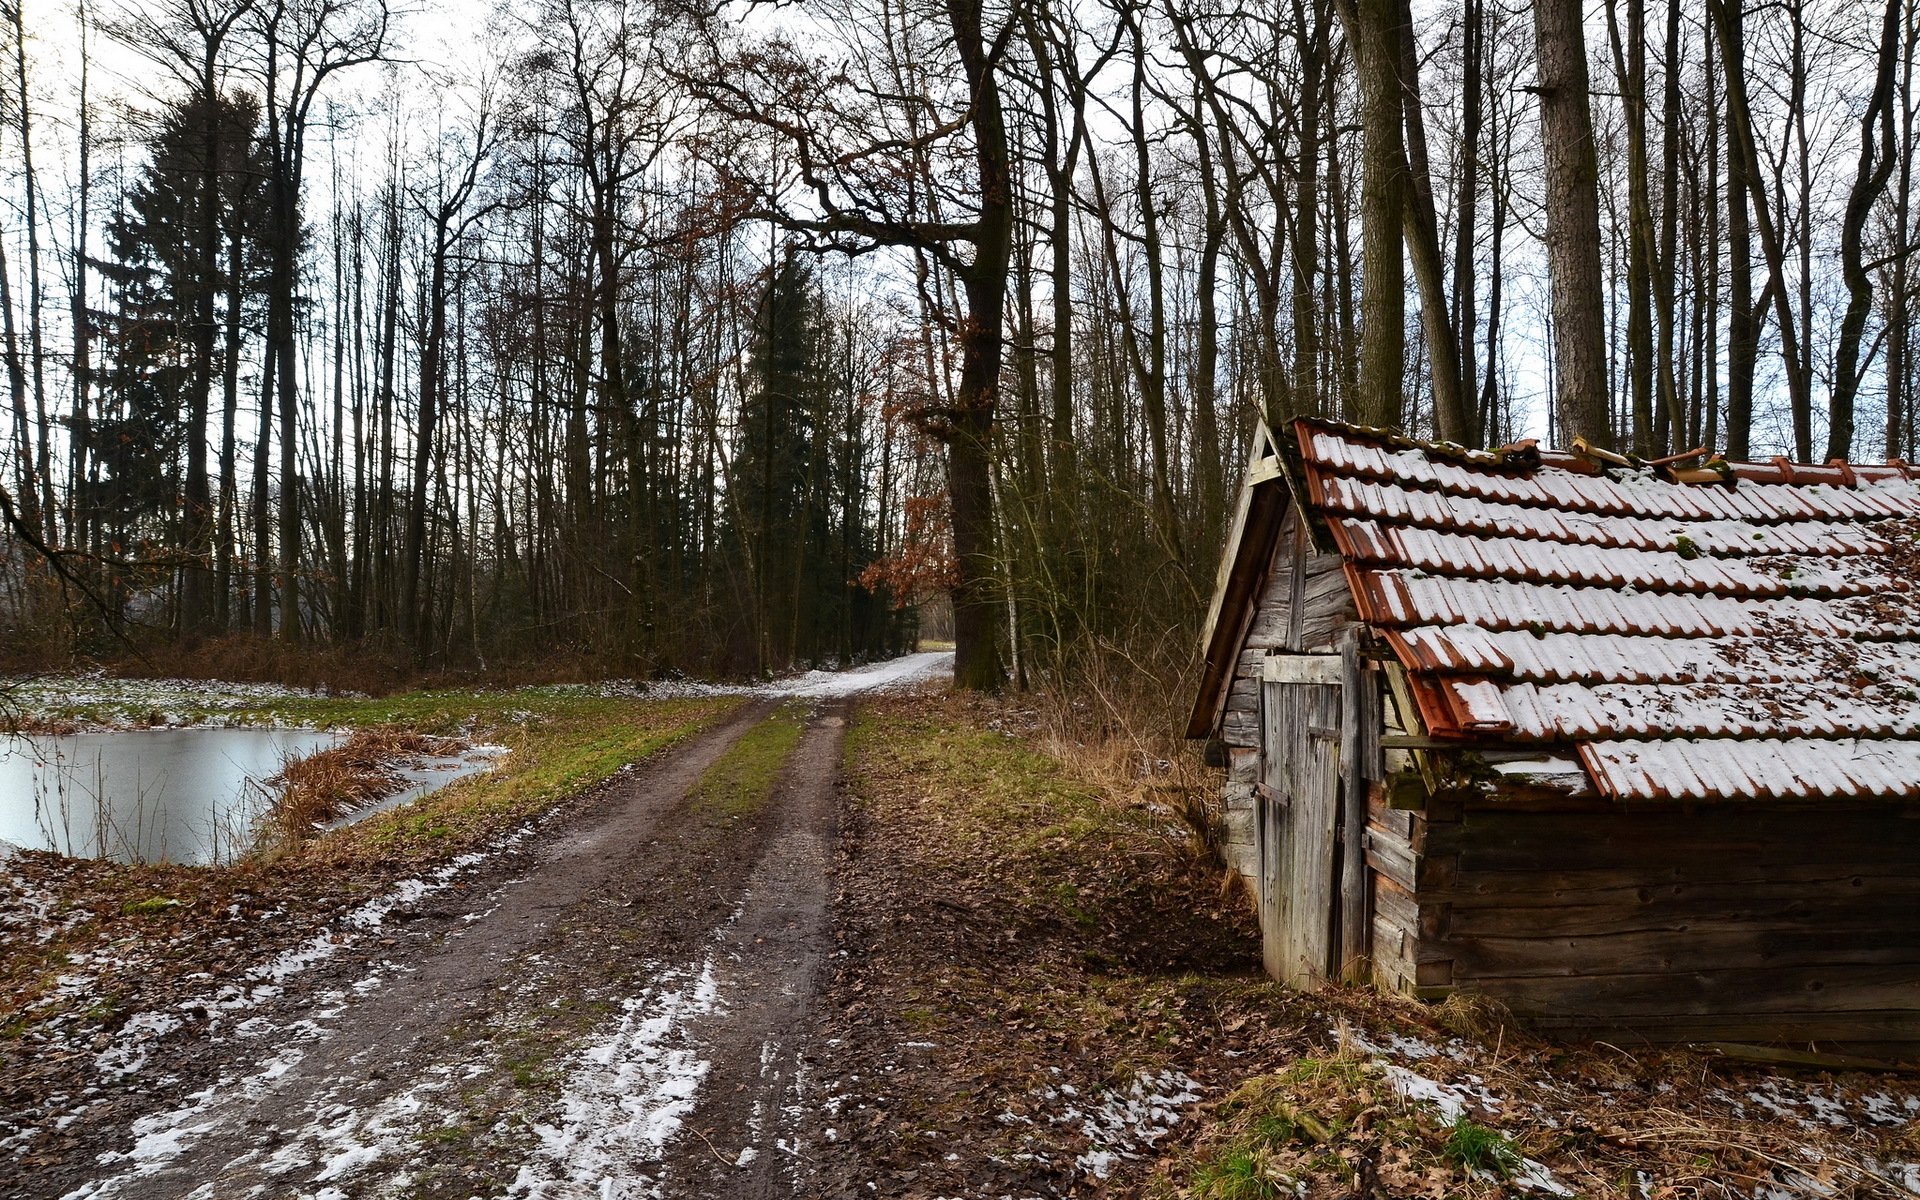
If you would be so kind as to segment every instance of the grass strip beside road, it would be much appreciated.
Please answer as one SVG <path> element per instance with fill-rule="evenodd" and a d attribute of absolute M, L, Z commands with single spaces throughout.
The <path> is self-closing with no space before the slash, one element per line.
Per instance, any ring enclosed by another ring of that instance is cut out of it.
<path fill-rule="evenodd" d="M 532 689 L 503 693 L 435 693 L 389 700 L 357 702 L 373 709 L 387 705 L 387 720 L 419 733 L 459 733 L 473 741 L 503 744 L 509 753 L 494 771 L 456 782 L 409 805 L 376 816 L 311 844 L 307 852 L 317 861 L 432 862 L 467 849 L 545 811 L 628 765 L 657 753 L 730 715 L 743 701 L 735 697 L 660 701 L 601 696 L 573 689 Z"/>

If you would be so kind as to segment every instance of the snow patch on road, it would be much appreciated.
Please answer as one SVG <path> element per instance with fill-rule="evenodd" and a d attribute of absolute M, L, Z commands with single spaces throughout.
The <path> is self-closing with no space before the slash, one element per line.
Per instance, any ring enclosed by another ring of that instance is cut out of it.
<path fill-rule="evenodd" d="M 808 698 L 839 698 L 867 692 L 900 689 L 951 671 L 953 652 L 921 652 L 840 672 L 814 671 L 799 677 L 770 684 L 765 689 L 768 694 Z"/>
<path fill-rule="evenodd" d="M 557 692 L 588 691 L 598 695 L 653 699 L 688 699 L 724 696 L 783 697 L 814 699 L 842 698 L 864 693 L 903 689 L 952 672 L 952 651 L 926 651 L 838 671 L 816 670 L 792 677 L 751 684 L 731 684 L 692 680 L 621 681 L 592 685 L 559 685 L 549 690 Z"/>
<path fill-rule="evenodd" d="M 391 913 L 444 890 L 489 858 L 525 840 L 533 830 L 529 824 L 485 851 L 461 855 L 425 877 L 401 881 L 382 895 L 345 914 L 335 925 L 326 926 L 305 942 L 247 970 L 238 982 L 178 1004 L 178 1012 L 206 1014 L 202 1036 L 217 1029 L 226 1016 L 256 1008 L 280 995 L 288 981 L 332 957 L 355 933 L 379 929 Z M 95 1056 L 96 1067 L 108 1075 L 133 1075 L 141 1070 L 154 1043 L 187 1023 L 171 1012 L 143 1012 L 130 1019 L 108 1047 Z M 378 986 L 377 975 L 357 988 L 363 992 Z"/>
<path fill-rule="evenodd" d="M 656 1164 L 688 1115 L 711 1065 L 687 1026 L 694 1019 L 722 1012 L 713 954 L 697 969 L 659 969 L 649 990 L 624 1002 L 625 1015 L 608 1034 L 577 1055 L 552 1121 L 533 1126 L 541 1140 L 536 1160 L 523 1165 L 506 1195 L 534 1200 L 637 1200 L 658 1195 L 658 1181 L 645 1173 L 643 1165 Z"/>
<path fill-rule="evenodd" d="M 422 878 L 408 879 L 346 914 L 335 926 L 325 927 L 304 943 L 248 970 L 237 983 L 179 1004 L 178 1012 L 206 1014 L 202 1037 L 218 1028 L 225 1017 L 259 1007 L 282 994 L 288 981 L 328 959 L 356 937 L 381 927 L 392 912 L 443 890 L 483 862 L 531 837 L 534 827 L 528 824 L 482 851 L 462 855 Z M 121 1172 L 71 1190 L 62 1200 L 105 1200 L 136 1180 L 166 1168 L 204 1135 L 237 1117 L 213 1110 L 225 1099 L 253 1100 L 269 1090 L 298 1063 L 305 1051 L 289 1048 L 250 1074 L 227 1076 L 213 1087 L 189 1095 L 184 1106 L 139 1118 L 133 1127 L 134 1146 L 128 1151 L 102 1154 L 97 1163 Z M 96 1056 L 95 1064 L 104 1074 L 138 1075 L 156 1042 L 187 1024 L 170 1012 L 145 1012 L 132 1017 L 113 1042 Z M 310 1040 L 331 1036 L 331 1029 L 309 1018 L 283 1027 L 255 1016 L 237 1024 L 234 1033 L 251 1039 L 275 1031 Z M 380 986 L 392 964 L 385 963 L 348 990 L 360 996 Z M 330 1020 L 345 1011 L 344 1006 L 312 1014 Z"/>

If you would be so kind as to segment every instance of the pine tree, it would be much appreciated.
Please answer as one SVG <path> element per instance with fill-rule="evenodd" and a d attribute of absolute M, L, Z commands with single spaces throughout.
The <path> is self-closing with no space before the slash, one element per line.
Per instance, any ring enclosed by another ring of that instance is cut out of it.
<path fill-rule="evenodd" d="M 757 665 L 763 670 L 787 666 L 802 652 L 794 632 L 811 621 L 810 596 L 801 595 L 794 565 L 807 562 L 807 548 L 825 539 L 825 513 L 816 501 L 812 451 L 827 393 L 827 371 L 821 302 L 808 263 L 790 253 L 779 263 L 769 281 L 756 324 L 751 377 L 757 385 L 742 404 L 733 476 L 733 513 L 751 580 Z"/>
<path fill-rule="evenodd" d="M 104 404 L 102 416 L 86 430 L 84 452 L 103 469 L 100 481 L 80 499 L 123 544 L 142 537 L 183 543 L 194 540 L 180 502 L 197 484 L 182 475 L 182 454 L 204 474 L 207 432 L 188 415 L 207 412 L 206 398 L 188 395 L 195 379 L 211 382 L 222 375 L 216 362 L 196 364 L 195 355 L 235 353 L 197 335 L 205 313 L 247 304 L 260 290 L 252 249 L 264 224 L 265 157 L 258 139 L 260 108 L 248 95 L 226 95 L 210 101 L 194 96 L 164 112 L 149 142 L 150 159 L 105 230 L 111 257 L 94 263 L 114 286 L 116 311 L 96 315 L 102 325 Z M 242 253 L 206 260 L 199 243 L 210 204 L 220 246 L 240 246 Z M 215 131 L 213 172 L 205 162 L 209 128 Z"/>

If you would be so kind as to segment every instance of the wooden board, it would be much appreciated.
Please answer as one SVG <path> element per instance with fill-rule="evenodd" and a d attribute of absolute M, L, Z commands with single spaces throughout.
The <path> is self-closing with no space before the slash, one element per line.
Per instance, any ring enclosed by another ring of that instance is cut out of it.
<path fill-rule="evenodd" d="M 1262 929 L 1265 966 L 1275 978 L 1298 988 L 1315 988 L 1335 973 L 1336 824 L 1340 813 L 1340 749 L 1341 689 L 1338 685 L 1269 683 L 1263 685 Z"/>
<path fill-rule="evenodd" d="M 1274 654 L 1262 659 L 1262 678 L 1267 683 L 1337 685 L 1343 680 L 1342 656 L 1335 654 Z"/>
<path fill-rule="evenodd" d="M 1834 806 L 1829 809 L 1706 806 L 1690 810 L 1517 811 L 1496 800 L 1459 812 L 1457 821 L 1424 823 L 1425 853 L 1414 864 L 1422 938 L 1413 960 L 1450 962 L 1455 986 L 1491 995 L 1525 1018 L 1556 1027 L 1631 1030 L 1645 1039 L 1805 1040 L 1920 1046 L 1920 821 L 1910 806 Z M 1381 868 L 1403 877 L 1407 866 L 1376 827 L 1374 858 Z"/>

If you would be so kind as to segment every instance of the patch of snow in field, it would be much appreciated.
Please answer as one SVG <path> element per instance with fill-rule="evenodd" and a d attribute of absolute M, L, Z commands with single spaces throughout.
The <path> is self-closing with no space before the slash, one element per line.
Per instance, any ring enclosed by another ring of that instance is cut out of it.
<path fill-rule="evenodd" d="M 1872 1123 L 1880 1125 L 1901 1125 L 1920 1116 L 1920 1096 L 1906 1095 L 1897 1098 L 1885 1092 L 1866 1094 L 1860 1098 L 1864 1113 Z"/>
<path fill-rule="evenodd" d="M 15 706 L 28 713 L 85 710 L 110 720 L 144 719 L 156 713 L 173 723 L 181 711 L 230 711 L 250 709 L 279 700 L 359 693 L 333 693 L 272 684 L 176 679 L 139 679 L 110 677 L 99 673 L 0 678 L 0 687 Z"/>
<path fill-rule="evenodd" d="M 1200 1083 L 1179 1071 L 1165 1069 L 1138 1074 L 1125 1089 L 1098 1087 L 1084 1094 L 1071 1084 L 1063 1083 L 1038 1089 L 1034 1097 L 1057 1110 L 1043 1115 L 1049 1123 L 1077 1127 L 1087 1140 L 1088 1148 L 1077 1156 L 1076 1164 L 1081 1171 L 1104 1180 L 1123 1162 L 1140 1159 L 1182 1119 L 1182 1111 L 1200 1099 Z M 1004 1111 L 998 1118 L 1004 1123 L 1035 1124 L 1031 1117 Z"/>
<path fill-rule="evenodd" d="M 1511 1176 L 1510 1182 L 1522 1188 L 1559 1197 L 1575 1197 L 1575 1191 L 1559 1181 L 1545 1164 L 1529 1158 L 1523 1158 Z"/>
<path fill-rule="evenodd" d="M 1905 1163 L 1896 1161 L 1880 1162 L 1869 1160 L 1877 1171 L 1898 1187 L 1916 1195 L 1920 1195 L 1920 1164 Z"/>
<path fill-rule="evenodd" d="M 1452 1124 L 1467 1118 L 1474 1109 L 1490 1113 L 1503 1107 L 1503 1102 L 1481 1084 L 1480 1077 L 1469 1075 L 1465 1083 L 1438 1081 L 1404 1067 L 1375 1058 L 1374 1064 L 1398 1096 L 1410 1102 L 1433 1107 L 1445 1123 Z M 1573 1197 L 1577 1193 L 1558 1180 L 1549 1167 L 1539 1161 L 1522 1157 L 1514 1168 L 1509 1182 L 1525 1190 L 1560 1197 Z M 1430 1053 L 1412 1057 L 1434 1057 Z"/>
<path fill-rule="evenodd" d="M 1920 1096 L 1909 1094 L 1896 1097 L 1888 1092 L 1854 1093 L 1836 1083 L 1799 1080 L 1780 1076 L 1761 1079 L 1742 1095 L 1774 1116 L 1791 1120 L 1807 1128 L 1859 1128 L 1903 1125 L 1920 1115 Z"/>
<path fill-rule="evenodd" d="M 1405 1100 L 1437 1108 L 1447 1124 L 1459 1120 L 1476 1108 L 1484 1112 L 1498 1111 L 1503 1103 L 1483 1087 L 1439 1081 L 1392 1063 L 1376 1062 L 1377 1067 L 1394 1091 Z"/>
<path fill-rule="evenodd" d="M 522 1165 L 507 1194 L 532 1200 L 558 1200 L 592 1196 L 605 1200 L 637 1200 L 657 1194 L 656 1182 L 645 1174 L 641 1165 L 657 1161 L 684 1121 L 710 1068 L 687 1027 L 692 1020 L 722 1011 L 713 955 L 697 970 L 660 970 L 649 990 L 624 1002 L 625 1015 L 611 1031 L 577 1056 L 552 1121 L 533 1126 L 541 1140 L 535 1161 Z"/>
<path fill-rule="evenodd" d="M 150 1045 L 183 1025 L 182 1019 L 167 1013 L 141 1012 L 129 1019 L 110 1046 L 95 1058 L 95 1066 L 104 1073 L 117 1076 L 136 1073 L 145 1066 Z"/>

